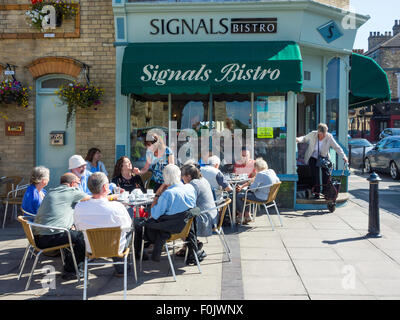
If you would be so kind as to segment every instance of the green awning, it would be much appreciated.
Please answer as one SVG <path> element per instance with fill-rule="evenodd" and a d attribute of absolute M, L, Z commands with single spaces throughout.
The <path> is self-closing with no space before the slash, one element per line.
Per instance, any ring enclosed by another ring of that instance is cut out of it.
<path fill-rule="evenodd" d="M 302 59 L 299 46 L 294 42 L 280 41 L 278 42 L 218 42 L 174 43 L 141 43 L 129 44 L 125 49 L 122 67 L 121 92 L 126 95 L 131 93 L 138 94 L 184 94 L 271 92 L 302 92 Z"/>
<path fill-rule="evenodd" d="M 369 57 L 354 53 L 351 56 L 350 86 L 349 101 L 349 108 L 353 108 L 370 105 L 385 101 L 391 101 L 391 95 L 390 88 L 387 76 L 385 72 L 376 61 Z"/>

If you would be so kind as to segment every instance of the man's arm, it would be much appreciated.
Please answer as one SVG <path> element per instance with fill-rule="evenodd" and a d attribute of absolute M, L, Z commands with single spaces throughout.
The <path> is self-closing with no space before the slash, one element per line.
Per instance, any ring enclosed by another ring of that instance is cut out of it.
<path fill-rule="evenodd" d="M 167 211 L 170 206 L 170 203 L 168 193 L 163 192 L 159 198 L 157 202 L 151 209 L 151 217 L 156 220 Z"/>

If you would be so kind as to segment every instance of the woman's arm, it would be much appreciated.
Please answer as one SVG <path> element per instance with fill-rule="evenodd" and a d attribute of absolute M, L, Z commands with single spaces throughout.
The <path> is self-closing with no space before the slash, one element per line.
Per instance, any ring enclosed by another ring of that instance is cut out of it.
<path fill-rule="evenodd" d="M 342 157 L 345 162 L 348 162 L 347 156 L 345 154 L 343 150 L 340 146 L 335 140 L 332 135 L 329 142 L 331 147 Z"/>
<path fill-rule="evenodd" d="M 141 170 L 137 168 L 136 167 L 132 170 L 134 174 L 142 175 L 146 173 L 149 169 L 150 167 L 150 163 L 147 159 L 146 162 L 144 166 Z"/>

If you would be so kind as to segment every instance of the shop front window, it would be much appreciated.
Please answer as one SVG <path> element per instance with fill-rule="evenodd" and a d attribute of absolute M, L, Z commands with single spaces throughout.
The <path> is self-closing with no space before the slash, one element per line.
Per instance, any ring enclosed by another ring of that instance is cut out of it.
<path fill-rule="evenodd" d="M 340 58 L 333 58 L 328 64 L 326 76 L 326 123 L 330 132 L 335 136 L 338 137 L 338 123 L 339 103 L 339 99 L 340 63 Z"/>
<path fill-rule="evenodd" d="M 339 87 L 340 77 L 340 58 L 333 58 L 328 64 L 326 75 L 326 123 L 328 126 L 328 130 L 333 136 L 337 141 L 339 136 L 338 127 L 339 100 L 340 89 Z M 330 157 L 333 164 L 333 167 L 337 169 L 338 159 L 336 152 L 332 148 L 330 151 Z"/>
<path fill-rule="evenodd" d="M 251 135 L 247 130 L 252 129 L 251 94 L 240 94 L 224 95 L 220 95 L 213 95 L 213 128 L 215 133 L 212 137 L 212 146 L 215 155 L 217 155 L 225 166 L 227 171 L 230 171 L 229 167 L 238 160 L 240 159 L 242 146 L 251 146 Z M 252 153 L 251 147 L 250 152 Z"/>
<path fill-rule="evenodd" d="M 208 115 L 209 111 L 209 95 L 172 95 L 171 102 L 171 119 L 170 128 L 172 137 L 170 146 L 177 155 L 178 164 L 182 164 L 191 159 L 196 161 L 199 159 L 200 141 L 202 130 L 208 131 L 210 124 Z"/>
<path fill-rule="evenodd" d="M 159 135 L 167 145 L 168 141 L 168 123 L 169 117 L 168 96 L 133 96 L 132 99 L 130 120 L 131 126 L 131 160 L 134 167 L 142 168 L 146 161 L 146 151 L 145 142 L 147 133 L 151 130 L 153 132 Z"/>
<path fill-rule="evenodd" d="M 287 97 L 283 95 L 255 94 L 254 99 L 254 119 L 255 123 L 254 130 L 254 152 L 255 158 L 262 157 L 268 164 L 268 166 L 276 172 L 281 174 L 286 172 L 286 154 L 287 126 L 286 122 L 287 102 Z"/>

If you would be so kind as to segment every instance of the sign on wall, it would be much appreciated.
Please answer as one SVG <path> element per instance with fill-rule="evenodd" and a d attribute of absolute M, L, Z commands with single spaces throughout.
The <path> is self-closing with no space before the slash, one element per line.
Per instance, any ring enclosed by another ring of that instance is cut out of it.
<path fill-rule="evenodd" d="M 24 128 L 25 123 L 23 122 L 6 122 L 5 125 L 5 135 L 8 136 L 23 136 L 25 135 Z"/>
<path fill-rule="evenodd" d="M 192 35 L 205 34 L 209 35 L 240 34 L 264 34 L 277 33 L 277 18 L 222 18 L 218 19 L 212 18 L 183 18 L 161 19 L 155 19 L 150 19 L 150 35 Z"/>

